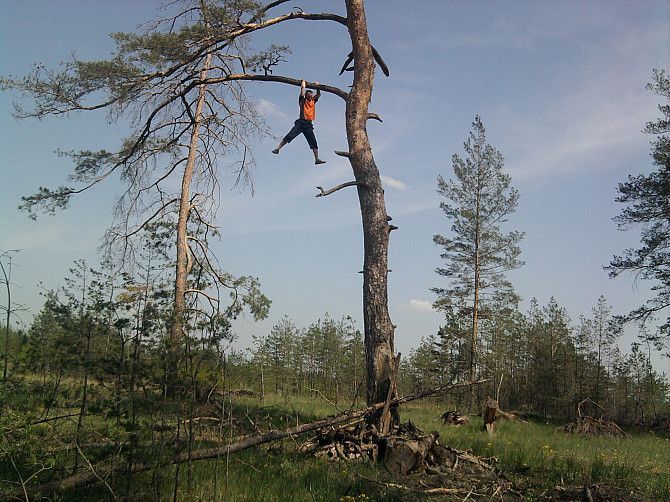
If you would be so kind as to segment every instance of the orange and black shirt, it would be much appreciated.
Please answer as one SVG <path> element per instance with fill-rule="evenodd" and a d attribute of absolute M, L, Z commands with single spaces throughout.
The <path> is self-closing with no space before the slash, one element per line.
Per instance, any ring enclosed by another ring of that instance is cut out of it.
<path fill-rule="evenodd" d="M 320 96 L 320 92 L 318 89 L 316 93 L 310 100 L 303 96 L 299 96 L 300 119 L 304 120 L 311 121 L 315 120 L 315 105 L 318 100 Z"/>

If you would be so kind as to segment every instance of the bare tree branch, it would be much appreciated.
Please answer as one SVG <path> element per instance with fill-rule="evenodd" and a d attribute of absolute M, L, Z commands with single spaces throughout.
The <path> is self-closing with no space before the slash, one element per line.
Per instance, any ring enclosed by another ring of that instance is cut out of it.
<path fill-rule="evenodd" d="M 300 87 L 302 80 L 284 76 L 276 75 L 244 74 L 233 74 L 220 77 L 216 77 L 193 81 L 187 88 L 203 84 L 213 84 L 231 81 L 258 81 L 283 83 Z M 349 93 L 337 87 L 314 82 L 306 82 L 306 85 L 311 88 L 334 94 L 345 100 L 347 100 Z"/>
<path fill-rule="evenodd" d="M 356 186 L 368 187 L 363 183 L 355 181 L 351 181 L 336 186 L 328 190 L 324 190 L 323 187 L 319 186 L 315 187 L 322 192 L 318 194 L 314 197 L 323 197 L 331 194 L 341 189 L 351 186 Z"/>

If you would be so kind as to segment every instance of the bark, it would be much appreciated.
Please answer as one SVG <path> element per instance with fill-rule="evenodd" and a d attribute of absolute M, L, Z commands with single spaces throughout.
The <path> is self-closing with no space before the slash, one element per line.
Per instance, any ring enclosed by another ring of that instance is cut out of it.
<path fill-rule="evenodd" d="M 346 126 L 349 150 L 349 158 L 356 182 L 361 212 L 364 240 L 363 290 L 363 311 L 366 353 L 367 391 L 366 400 L 369 405 L 386 401 L 393 380 L 394 356 L 394 329 L 388 310 L 387 284 L 389 235 L 391 228 L 388 221 L 380 175 L 374 160 L 366 128 L 368 109 L 373 87 L 375 61 L 368 35 L 363 0 L 346 0 L 348 30 L 351 38 L 354 61 L 354 74 L 353 85 L 346 102 Z M 397 404 L 391 407 L 393 425 L 399 424 L 400 420 Z M 372 418 L 378 425 L 381 418 L 378 413 Z"/>
<path fill-rule="evenodd" d="M 479 247 L 480 245 L 480 192 L 478 187 L 476 206 L 476 219 L 474 255 L 474 289 L 472 327 L 471 335 L 470 360 L 469 376 L 471 381 L 474 381 L 476 370 L 476 352 L 478 332 L 478 317 L 479 295 L 480 273 Z M 476 391 L 474 385 L 470 390 L 470 410 L 474 411 L 476 407 Z"/>
<path fill-rule="evenodd" d="M 174 310 L 167 357 L 167 395 L 174 395 L 180 346 L 184 333 L 184 318 L 186 310 L 186 296 L 188 275 L 190 271 L 190 263 L 187 237 L 187 226 L 191 208 L 190 189 L 196 162 L 203 108 L 206 98 L 206 90 L 207 84 L 201 84 L 199 88 L 199 94 L 193 119 L 188 158 L 183 172 L 177 227 L 177 254 L 175 278 Z M 205 63 L 200 75 L 200 80 L 206 80 L 213 53 L 209 53 L 206 58 Z"/>

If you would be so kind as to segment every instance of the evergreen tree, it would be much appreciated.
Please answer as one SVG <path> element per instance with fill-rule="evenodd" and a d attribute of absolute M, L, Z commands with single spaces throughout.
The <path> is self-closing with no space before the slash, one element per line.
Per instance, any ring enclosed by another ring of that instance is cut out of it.
<path fill-rule="evenodd" d="M 596 305 L 592 310 L 593 315 L 592 326 L 592 340 L 593 350 L 596 355 L 596 363 L 595 386 L 594 399 L 597 403 L 602 397 L 603 375 L 607 377 L 607 367 L 616 337 L 617 333 L 610 317 L 611 309 L 607 304 L 605 297 L 601 295 L 598 299 Z"/>
<path fill-rule="evenodd" d="M 500 227 L 516 209 L 519 197 L 518 191 L 512 187 L 510 176 L 503 172 L 503 158 L 500 152 L 487 143 L 485 128 L 480 117 L 476 115 L 469 137 L 463 146 L 467 155 L 465 159 L 456 154 L 452 158 L 455 179 L 448 181 L 438 176 L 438 193 L 446 199 L 440 205 L 451 225 L 451 235 L 434 235 L 434 243 L 444 248 L 441 256 L 445 261 L 445 267 L 436 269 L 438 275 L 448 278 L 449 286 L 433 288 L 438 297 L 435 306 L 440 310 L 453 305 L 472 314 L 469 359 L 469 378 L 474 381 L 476 374 L 478 335 L 480 310 L 485 310 L 495 297 L 505 296 L 509 298 L 514 296 L 512 285 L 503 274 L 524 264 L 519 259 L 520 249 L 518 245 L 524 234 L 515 230 L 505 234 Z M 471 390 L 471 407 L 474 403 L 474 386 Z"/>
<path fill-rule="evenodd" d="M 611 276 L 615 277 L 626 271 L 633 272 L 637 277 L 655 282 L 652 288 L 656 297 L 619 319 L 623 321 L 634 320 L 644 324 L 658 313 L 665 311 L 670 307 L 670 135 L 670 103 L 670 79 L 664 70 L 654 69 L 653 74 L 654 82 L 647 84 L 647 89 L 665 99 L 666 103 L 658 106 L 662 116 L 655 121 L 647 123 L 644 132 L 656 136 L 652 143 L 652 158 L 657 170 L 647 175 L 629 176 L 627 180 L 618 186 L 619 195 L 616 200 L 627 205 L 615 219 L 621 229 L 641 224 L 641 247 L 637 249 L 628 249 L 623 256 L 615 256 L 607 267 Z M 658 344 L 670 341 L 670 315 L 661 325 L 657 336 L 651 337 Z"/>

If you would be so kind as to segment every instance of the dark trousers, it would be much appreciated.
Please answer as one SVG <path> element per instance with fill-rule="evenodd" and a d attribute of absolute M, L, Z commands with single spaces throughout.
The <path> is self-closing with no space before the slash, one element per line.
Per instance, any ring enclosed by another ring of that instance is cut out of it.
<path fill-rule="evenodd" d="M 294 123 L 293 128 L 289 132 L 283 139 L 284 143 L 289 143 L 297 136 L 302 133 L 305 137 L 311 149 L 317 149 L 318 147 L 316 139 L 314 134 L 312 121 L 301 119 L 297 119 Z"/>

